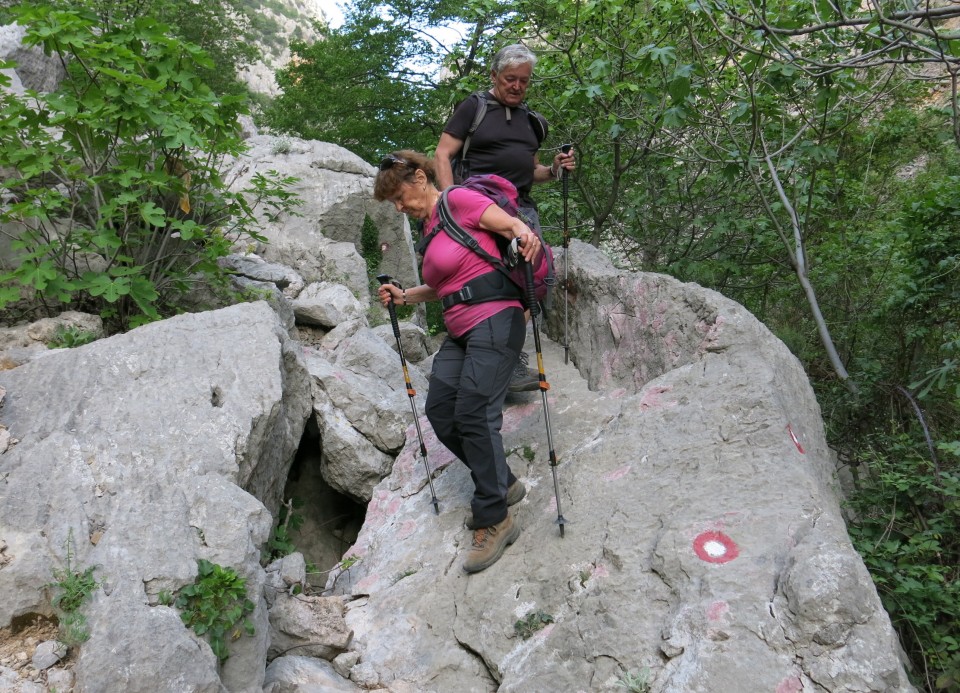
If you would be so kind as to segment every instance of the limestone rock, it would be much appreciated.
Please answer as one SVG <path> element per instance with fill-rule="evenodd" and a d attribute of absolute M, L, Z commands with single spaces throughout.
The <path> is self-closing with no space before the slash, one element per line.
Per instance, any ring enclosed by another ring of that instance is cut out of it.
<path fill-rule="evenodd" d="M 267 655 L 268 660 L 288 653 L 330 660 L 347 650 L 353 635 L 344 622 L 344 606 L 342 598 L 304 595 L 279 594 L 269 613 L 270 629 L 270 645 Z"/>
<path fill-rule="evenodd" d="M 329 662 L 319 659 L 294 655 L 276 658 L 267 668 L 263 693 L 360 693 L 363 689 L 338 675 Z"/>
<path fill-rule="evenodd" d="M 298 323 L 331 328 L 343 322 L 362 318 L 365 312 L 365 304 L 358 300 L 345 285 L 327 282 L 316 282 L 308 285 L 292 302 L 293 310 Z"/>
<path fill-rule="evenodd" d="M 224 178 L 234 181 L 231 189 L 242 190 L 254 175 L 272 170 L 299 179 L 290 189 L 299 195 L 303 203 L 297 210 L 297 215 L 280 219 L 264 218 L 260 231 L 270 241 L 255 252 L 269 262 L 276 262 L 293 268 L 308 282 L 329 281 L 346 285 L 365 301 L 369 295 L 367 267 L 360 254 L 363 223 L 366 216 L 371 218 L 379 231 L 379 244 L 383 258 L 377 272 L 393 275 L 405 285 L 419 285 L 418 272 L 413 257 L 411 232 L 406 217 L 396 212 L 390 203 L 373 201 L 372 190 L 375 168 L 347 150 L 333 144 L 267 135 L 256 135 L 246 140 L 250 150 L 236 162 Z"/>
<path fill-rule="evenodd" d="M 7 561 L 0 572 L 0 625 L 24 613 L 50 614 L 49 594 L 37 587 L 49 583 L 53 568 L 62 568 L 68 550 L 74 567 L 94 566 L 99 587 L 84 608 L 90 633 L 76 660 L 77 689 L 163 692 L 240 690 L 263 679 L 268 631 L 259 549 L 267 540 L 289 469 L 311 407 L 309 381 L 300 354 L 267 304 L 259 301 L 205 313 L 178 316 L 73 349 L 62 350 L 0 374 L 0 385 L 5 391 L 0 420 L 20 442 L 2 456 L 3 481 L 0 485 L 0 525 Z M 233 641 L 226 665 L 220 671 L 209 646 L 185 627 L 174 609 L 157 604 L 159 591 L 174 592 L 195 579 L 198 557 L 233 569 L 245 580 L 257 635 Z"/>
<path fill-rule="evenodd" d="M 472 576 L 459 569 L 471 541 L 462 521 L 473 492 L 469 472 L 429 434 L 425 443 L 440 504 L 440 516 L 433 515 L 423 467 L 410 437 L 388 476 L 374 489 L 360 536 L 326 586 L 335 593 L 354 596 L 345 616 L 361 661 L 350 674 L 355 682 L 389 681 L 391 690 L 614 691 L 626 672 L 649 668 L 651 691 L 675 693 L 781 690 L 841 690 L 913 691 L 899 660 L 897 640 L 845 532 L 818 405 L 803 370 L 788 349 L 740 306 L 716 293 L 663 276 L 619 272 L 592 246 L 571 245 L 571 353 L 586 382 L 551 339 L 543 339 L 559 490 L 566 531 L 561 539 L 556 523 L 558 512 L 539 397 L 524 398 L 506 409 L 502 430 L 509 463 L 530 492 L 513 510 L 523 533 L 494 566 Z M 551 316 L 550 334 L 557 331 L 560 295 Z"/>

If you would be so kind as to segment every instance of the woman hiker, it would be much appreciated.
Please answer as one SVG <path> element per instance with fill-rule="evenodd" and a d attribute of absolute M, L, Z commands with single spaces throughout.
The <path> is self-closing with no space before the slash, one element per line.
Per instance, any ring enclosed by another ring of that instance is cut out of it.
<path fill-rule="evenodd" d="M 501 436 L 504 399 L 525 338 L 524 310 L 520 300 L 499 299 L 478 303 L 458 303 L 443 312 L 448 335 L 434 358 L 425 412 L 439 440 L 470 469 L 475 488 L 471 504 L 472 516 L 466 524 L 474 532 L 472 545 L 463 565 L 465 572 L 478 572 L 494 564 L 521 531 L 508 508 L 522 499 L 527 491 L 508 466 Z M 380 285 L 378 294 L 383 304 L 406 305 L 441 299 L 458 291 L 469 281 L 495 269 L 478 254 L 441 232 L 434 235 L 423 253 L 422 274 L 426 284 L 402 290 L 391 284 Z M 439 196 L 433 159 L 407 149 L 387 156 L 380 165 L 374 184 L 374 199 L 392 202 L 398 211 L 424 221 L 425 239 L 437 228 Z M 522 256 L 532 263 L 541 251 L 540 239 L 520 220 L 506 213 L 481 192 L 458 188 L 449 192 L 448 203 L 454 218 L 490 255 L 499 256 L 495 235 L 520 239 Z"/>

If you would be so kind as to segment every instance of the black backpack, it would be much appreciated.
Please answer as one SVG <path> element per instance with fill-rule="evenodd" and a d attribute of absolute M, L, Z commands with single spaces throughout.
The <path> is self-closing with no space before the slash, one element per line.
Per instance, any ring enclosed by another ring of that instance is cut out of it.
<path fill-rule="evenodd" d="M 476 91 L 469 98 L 476 100 L 476 111 L 470 127 L 463 141 L 462 147 L 456 156 L 451 161 L 454 183 L 459 184 L 471 176 L 467 157 L 472 137 L 475 132 L 487 114 L 490 95 L 488 91 Z M 525 102 L 516 108 L 527 113 L 539 145 L 545 139 L 547 132 L 547 124 L 545 118 L 538 113 L 528 108 Z"/>

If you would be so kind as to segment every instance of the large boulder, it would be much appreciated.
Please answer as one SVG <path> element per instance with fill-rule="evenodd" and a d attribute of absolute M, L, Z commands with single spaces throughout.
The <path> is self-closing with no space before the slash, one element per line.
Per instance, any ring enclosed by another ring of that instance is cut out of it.
<path fill-rule="evenodd" d="M 6 545 L 0 572 L 0 628 L 35 614 L 52 615 L 50 584 L 54 570 L 94 568 L 99 586 L 84 609 L 90 634 L 76 661 L 78 691 L 258 691 L 264 675 L 268 628 L 260 560 L 311 405 L 309 379 L 300 352 L 267 304 L 259 301 L 207 313 L 182 315 L 74 349 L 59 351 L 0 374 L 0 385 L 5 391 L 0 420 L 17 442 L 0 457 L 0 545 Z M 176 610 L 163 605 L 162 592 L 173 594 L 196 578 L 200 558 L 235 570 L 246 582 L 248 596 L 254 604 L 255 635 L 231 642 L 231 656 L 221 668 L 208 645 L 184 626 Z"/>
<path fill-rule="evenodd" d="M 546 437 L 544 410 L 537 395 L 507 408 L 503 428 L 508 461 L 530 491 L 514 511 L 523 533 L 494 566 L 469 577 L 459 568 L 472 539 L 462 523 L 473 491 L 469 472 L 438 443 L 424 420 L 428 466 L 441 504 L 435 516 L 416 437 L 410 433 L 390 475 L 375 488 L 359 538 L 327 585 L 334 593 L 353 596 L 346 617 L 358 661 L 349 677 L 396 691 L 614 691 L 648 671 L 650 690 L 683 693 L 730 691 L 912 691 L 899 656 L 898 642 L 872 584 L 845 531 L 818 405 L 802 368 L 786 347 L 740 306 L 714 292 L 662 276 L 619 272 L 594 248 L 578 243 L 571 252 L 571 353 L 585 380 L 553 341 L 543 338 L 552 434 Z M 558 467 L 548 465 L 551 448 L 558 454 Z M 552 332 L 563 312 L 554 309 Z"/>
<path fill-rule="evenodd" d="M 297 210 L 297 215 L 276 219 L 264 219 L 260 231 L 269 242 L 257 251 L 265 260 L 293 267 L 307 282 L 327 281 L 346 285 L 365 302 L 369 294 L 367 267 L 360 253 L 364 216 L 369 216 L 378 230 L 382 260 L 377 272 L 393 275 L 405 285 L 419 284 L 418 273 L 413 257 L 411 233 L 406 217 L 397 213 L 392 204 L 375 202 L 372 196 L 375 168 L 347 150 L 334 144 L 268 135 L 255 135 L 247 140 L 248 150 L 224 177 L 232 181 L 232 190 L 244 189 L 254 175 L 275 171 L 298 179 L 291 189 L 299 195 L 303 204 Z"/>

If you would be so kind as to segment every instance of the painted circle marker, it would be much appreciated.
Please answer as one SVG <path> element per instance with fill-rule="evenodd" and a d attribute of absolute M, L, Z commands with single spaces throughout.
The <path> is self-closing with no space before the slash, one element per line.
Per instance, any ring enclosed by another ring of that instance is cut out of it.
<path fill-rule="evenodd" d="M 699 534 L 693 541 L 693 547 L 696 554 L 703 561 L 720 564 L 728 562 L 738 557 L 739 553 L 739 548 L 731 538 L 719 531 L 710 531 Z"/>

